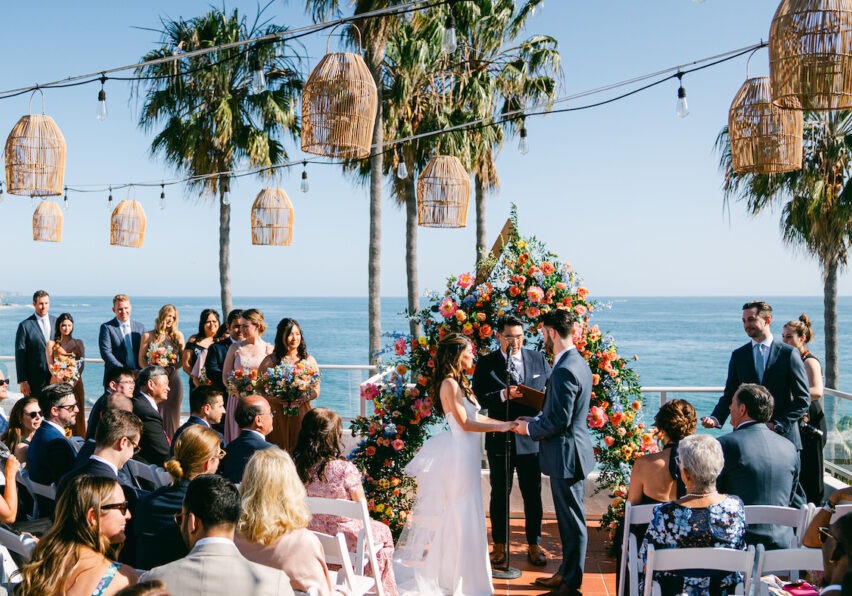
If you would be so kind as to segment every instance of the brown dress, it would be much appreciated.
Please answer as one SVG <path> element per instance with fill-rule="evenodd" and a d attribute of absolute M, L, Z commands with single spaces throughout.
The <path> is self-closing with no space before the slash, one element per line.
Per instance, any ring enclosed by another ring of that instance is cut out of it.
<path fill-rule="evenodd" d="M 266 438 L 268 442 L 272 443 L 285 450 L 291 455 L 296 445 L 302 422 L 306 414 L 313 407 L 311 401 L 306 402 L 300 406 L 298 415 L 294 416 L 285 415 L 282 402 L 279 398 L 272 396 L 266 395 L 272 411 L 273 417 L 273 427 L 271 432 Z M 309 361 L 314 361 L 313 356 L 308 356 Z M 318 384 L 316 390 L 317 396 L 319 393 L 319 385 Z"/>
<path fill-rule="evenodd" d="M 55 342 L 53 350 L 53 357 L 54 359 L 61 355 L 66 355 L 73 354 L 78 359 L 79 375 L 78 379 L 73 384 L 75 397 L 79 411 L 78 411 L 75 424 L 71 427 L 72 435 L 80 437 L 86 437 L 85 392 L 82 377 L 82 373 L 84 366 L 83 360 L 85 356 L 85 350 L 83 341 L 78 339 L 72 339 L 73 345 L 70 350 L 65 350 L 59 342 Z M 58 381 L 52 374 L 51 376 L 50 383 L 54 383 Z"/>

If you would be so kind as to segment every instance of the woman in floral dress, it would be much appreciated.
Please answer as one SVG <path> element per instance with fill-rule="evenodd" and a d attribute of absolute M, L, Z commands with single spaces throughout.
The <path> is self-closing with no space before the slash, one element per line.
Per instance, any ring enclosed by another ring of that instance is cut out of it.
<path fill-rule="evenodd" d="M 155 364 L 167 369 L 169 376 L 169 392 L 167 400 L 159 404 L 158 409 L 163 419 L 164 427 L 169 439 L 180 425 L 180 416 L 183 393 L 183 387 L 180 375 L 180 358 L 185 344 L 184 337 L 178 329 L 178 312 L 175 306 L 167 304 L 160 309 L 154 325 L 154 330 L 143 333 L 139 353 L 139 365 L 143 368 Z"/>
<path fill-rule="evenodd" d="M 46 355 L 48 367 L 51 372 L 50 383 L 63 382 L 70 382 L 74 387 L 74 393 L 80 413 L 75 424 L 72 428 L 72 435 L 86 437 L 85 415 L 81 414 L 85 411 L 85 392 L 81 374 L 84 366 L 85 350 L 84 341 L 72 337 L 75 322 L 69 313 L 61 313 L 57 319 L 55 325 L 55 338 L 46 344 Z M 71 364 L 76 366 L 76 373 L 72 379 L 63 379 L 53 371 L 55 363 Z"/>

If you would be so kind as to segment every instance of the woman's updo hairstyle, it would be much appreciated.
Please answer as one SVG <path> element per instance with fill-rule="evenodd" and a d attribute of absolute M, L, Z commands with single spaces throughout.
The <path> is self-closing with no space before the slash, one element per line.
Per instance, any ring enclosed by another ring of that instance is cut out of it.
<path fill-rule="evenodd" d="M 207 461 L 219 455 L 221 436 L 211 428 L 198 424 L 193 424 L 183 430 L 174 445 L 174 456 L 164 463 L 164 468 L 172 477 L 175 483 L 184 480 L 190 480 L 204 471 L 204 466 Z"/>
<path fill-rule="evenodd" d="M 676 443 L 688 436 L 694 434 L 697 427 L 697 418 L 696 411 L 692 405 L 687 401 L 682 399 L 674 399 L 665 403 L 656 414 L 654 421 L 654 426 L 665 433 L 671 441 Z"/>
<path fill-rule="evenodd" d="M 813 339 L 814 337 L 810 318 L 804 313 L 799 316 L 798 320 L 792 321 L 788 321 L 784 326 L 789 328 L 804 340 L 805 344 L 809 344 Z"/>

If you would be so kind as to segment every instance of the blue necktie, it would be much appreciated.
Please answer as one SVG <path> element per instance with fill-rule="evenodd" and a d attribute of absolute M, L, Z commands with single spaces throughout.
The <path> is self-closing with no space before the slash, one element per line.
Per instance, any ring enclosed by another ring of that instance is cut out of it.
<path fill-rule="evenodd" d="M 134 357 L 131 337 L 131 333 L 129 332 L 126 334 L 124 334 L 124 343 L 126 351 L 126 363 L 129 368 L 134 369 L 136 368 L 136 365 Z"/>
<path fill-rule="evenodd" d="M 762 379 L 764 374 L 765 364 L 763 353 L 763 344 L 755 344 L 755 367 L 757 374 L 759 383 L 762 383 Z"/>

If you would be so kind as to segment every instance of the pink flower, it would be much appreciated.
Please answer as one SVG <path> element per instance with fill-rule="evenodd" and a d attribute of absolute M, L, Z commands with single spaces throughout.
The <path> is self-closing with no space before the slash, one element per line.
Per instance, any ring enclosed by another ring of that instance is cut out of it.
<path fill-rule="evenodd" d="M 587 312 L 587 308 L 583 305 L 579 304 L 574 306 L 574 311 L 578 316 L 582 316 L 586 314 Z"/>
<path fill-rule="evenodd" d="M 601 428 L 608 421 L 608 417 L 604 410 L 597 406 L 592 406 L 589 413 L 588 418 L 588 425 L 592 428 Z"/>
<path fill-rule="evenodd" d="M 394 344 L 394 350 L 396 355 L 400 356 L 404 354 L 407 346 L 406 342 L 404 338 L 397 338 Z"/>
<path fill-rule="evenodd" d="M 411 397 L 415 398 L 418 397 L 420 392 L 419 391 L 416 386 L 410 389 L 410 393 Z"/>
<path fill-rule="evenodd" d="M 534 303 L 539 303 L 544 297 L 544 292 L 541 287 L 535 286 L 531 286 L 527 291 L 527 295 L 529 300 Z"/>
<path fill-rule="evenodd" d="M 397 451 L 398 451 L 404 448 L 405 444 L 404 443 L 401 439 L 395 439 L 392 443 L 392 447 Z"/>
<path fill-rule="evenodd" d="M 440 314 L 447 318 L 452 317 L 456 312 L 458 308 L 457 304 L 449 297 L 442 300 L 439 306 L 439 310 Z"/>
<path fill-rule="evenodd" d="M 465 273 L 460 275 L 459 274 L 457 283 L 460 288 L 465 289 L 472 285 L 474 280 L 472 276 L 467 273 Z"/>

